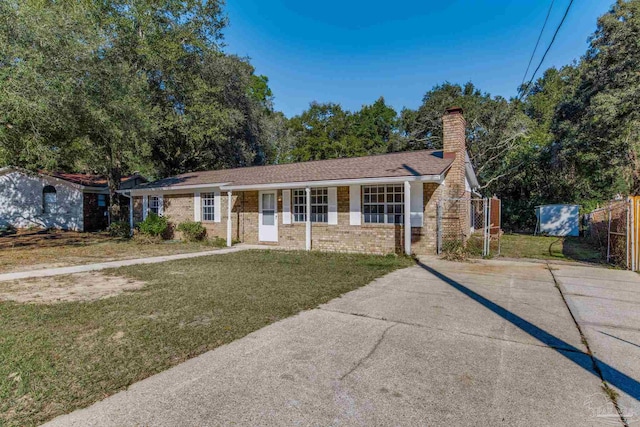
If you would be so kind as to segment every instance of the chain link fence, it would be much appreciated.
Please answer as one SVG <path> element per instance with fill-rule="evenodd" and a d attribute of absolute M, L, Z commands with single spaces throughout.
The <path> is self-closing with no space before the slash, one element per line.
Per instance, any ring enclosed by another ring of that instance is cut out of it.
<path fill-rule="evenodd" d="M 500 254 L 501 220 L 501 201 L 496 198 L 461 198 L 457 199 L 440 199 L 437 204 L 437 254 L 458 252 L 462 252 L 468 255 L 487 257 L 491 255 L 496 256 Z"/>
<path fill-rule="evenodd" d="M 634 241 L 632 238 L 631 227 L 633 219 L 633 199 L 611 201 L 607 206 L 595 210 L 589 213 L 584 215 L 584 219 L 587 236 L 593 245 L 601 251 L 606 257 L 607 262 L 625 268 L 633 268 L 632 256 Z"/>

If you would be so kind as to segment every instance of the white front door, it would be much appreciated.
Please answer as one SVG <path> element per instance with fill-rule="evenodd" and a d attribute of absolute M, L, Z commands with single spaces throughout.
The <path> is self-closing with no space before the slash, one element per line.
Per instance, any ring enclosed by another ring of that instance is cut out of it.
<path fill-rule="evenodd" d="M 259 193 L 259 240 L 266 242 L 278 242 L 278 230 L 277 207 L 277 191 L 264 191 Z"/>

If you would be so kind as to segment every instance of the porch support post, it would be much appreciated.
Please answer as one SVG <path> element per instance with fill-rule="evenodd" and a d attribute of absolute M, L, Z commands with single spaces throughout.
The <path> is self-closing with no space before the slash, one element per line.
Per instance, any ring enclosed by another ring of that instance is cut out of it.
<path fill-rule="evenodd" d="M 232 212 L 232 192 L 228 190 L 227 194 L 228 198 L 227 220 L 227 246 L 230 247 L 232 246 L 232 220 L 231 216 Z"/>
<path fill-rule="evenodd" d="M 405 181 L 404 184 L 404 251 L 406 255 L 411 255 L 411 205 L 410 201 L 411 187 L 409 181 Z"/>
<path fill-rule="evenodd" d="M 130 236 L 134 235 L 133 234 L 134 224 L 134 211 L 133 213 L 134 206 L 133 199 L 133 195 L 130 191 L 129 196 L 129 218 L 130 232 Z"/>
<path fill-rule="evenodd" d="M 306 250 L 309 251 L 311 250 L 311 191 L 310 187 L 305 187 L 306 197 Z"/>

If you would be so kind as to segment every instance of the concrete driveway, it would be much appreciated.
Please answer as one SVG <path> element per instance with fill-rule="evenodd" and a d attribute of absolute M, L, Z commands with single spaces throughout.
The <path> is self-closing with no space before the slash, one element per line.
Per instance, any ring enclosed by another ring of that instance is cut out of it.
<path fill-rule="evenodd" d="M 640 275 L 595 268 L 538 264 L 498 261 L 459 264 L 427 258 L 419 266 L 397 271 L 327 304 L 272 325 L 141 382 L 86 409 L 52 420 L 50 426 L 299 425 L 327 426 L 421 425 L 555 425 L 560 426 L 623 425 L 619 413 L 604 390 L 601 374 L 619 391 L 629 425 L 639 424 L 640 372 Z M 597 360 L 590 356 L 580 331 L 584 333 Z"/>

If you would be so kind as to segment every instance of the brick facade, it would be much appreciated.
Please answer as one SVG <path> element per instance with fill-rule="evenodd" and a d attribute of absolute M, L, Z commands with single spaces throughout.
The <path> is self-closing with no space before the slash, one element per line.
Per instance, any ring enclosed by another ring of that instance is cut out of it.
<path fill-rule="evenodd" d="M 377 254 L 402 253 L 404 245 L 404 229 L 402 225 L 380 224 L 363 224 L 359 226 L 350 225 L 350 210 L 349 187 L 340 185 L 337 189 L 337 224 L 312 223 L 312 246 L 314 250 L 329 251 L 371 253 Z M 232 193 L 232 239 L 244 243 L 255 244 L 259 243 L 259 191 L 244 191 Z M 437 198 L 443 193 L 443 186 L 433 183 L 424 183 L 423 188 L 424 214 L 423 227 L 412 227 L 412 252 L 418 254 L 435 254 L 436 244 L 436 210 Z M 194 193 L 164 194 L 163 199 L 163 212 L 174 228 L 181 222 L 194 220 Z M 306 233 L 306 223 L 283 224 L 282 190 L 277 190 L 278 210 L 278 242 L 271 244 L 290 249 L 305 249 Z M 226 238 L 228 196 L 222 191 L 220 202 L 221 222 L 202 222 L 206 229 L 208 238 Z M 136 223 L 142 220 L 142 196 L 134 197 L 134 217 Z M 180 233 L 176 232 L 174 238 L 180 238 Z"/>

